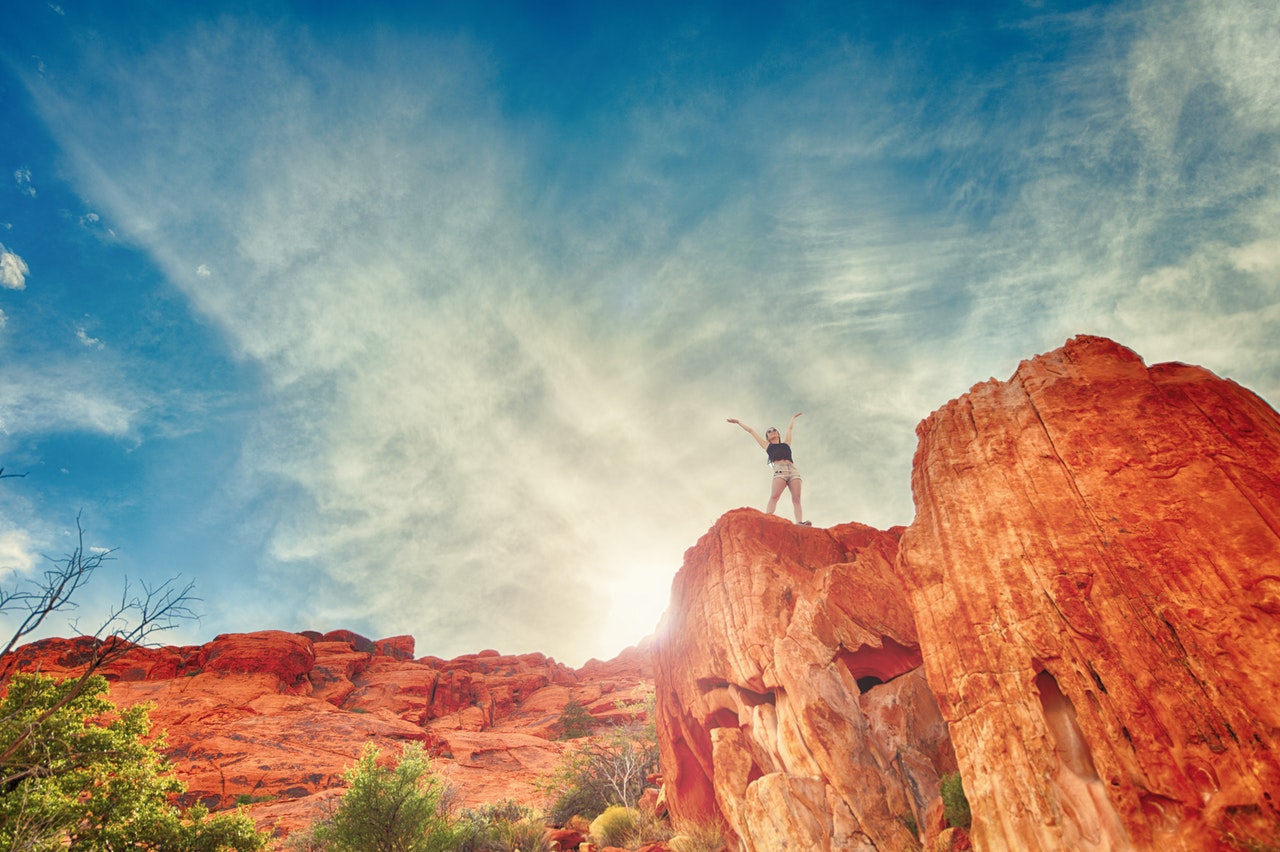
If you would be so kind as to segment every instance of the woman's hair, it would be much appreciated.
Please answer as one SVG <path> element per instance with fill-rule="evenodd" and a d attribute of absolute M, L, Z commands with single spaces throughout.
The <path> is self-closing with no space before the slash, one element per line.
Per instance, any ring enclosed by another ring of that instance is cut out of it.
<path fill-rule="evenodd" d="M 766 436 L 771 433 L 775 433 L 780 435 L 779 430 L 775 427 L 770 427 L 765 432 Z"/>

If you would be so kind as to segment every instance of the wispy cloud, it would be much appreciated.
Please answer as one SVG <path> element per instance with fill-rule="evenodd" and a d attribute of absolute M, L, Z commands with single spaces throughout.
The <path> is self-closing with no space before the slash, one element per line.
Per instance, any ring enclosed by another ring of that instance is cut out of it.
<path fill-rule="evenodd" d="M 888 55 L 847 39 L 771 49 L 731 80 L 703 74 L 666 89 L 668 67 L 703 55 L 693 42 L 598 84 L 614 97 L 596 113 L 512 118 L 501 69 L 484 46 L 462 40 L 352 33 L 342 46 L 225 21 L 175 36 L 143 57 L 101 55 L 91 91 L 32 86 L 95 206 L 151 253 L 237 355 L 262 369 L 264 394 L 231 486 L 265 552 L 262 576 L 273 606 L 317 626 L 375 622 L 382 632 L 415 632 L 425 653 L 539 648 L 573 660 L 583 647 L 615 648 L 651 629 L 682 551 L 726 507 L 762 503 L 768 477 L 758 450 L 723 421 L 733 415 L 762 428 L 804 409 L 796 442 L 814 520 L 908 523 L 913 425 L 947 399 L 1078 332 L 1109 333 L 1151 357 L 1196 360 L 1280 392 L 1276 356 L 1280 193 L 1272 178 L 1280 134 L 1274 9 L 1241 0 L 1226 3 L 1128 4 L 1020 20 L 1024 52 L 935 74 L 953 44 L 896 42 Z M 231 594 L 206 596 L 219 617 L 259 628 L 267 617 Z M 127 404 L 100 422 L 126 431 L 137 408 Z"/>
<path fill-rule="evenodd" d="M 85 431 L 117 437 L 134 436 L 141 419 L 141 413 L 150 407 L 148 400 L 116 374 L 117 364 L 96 365 L 79 360 L 54 359 L 40 366 L 11 365 L 0 374 L 0 433 L 13 435 Z"/>

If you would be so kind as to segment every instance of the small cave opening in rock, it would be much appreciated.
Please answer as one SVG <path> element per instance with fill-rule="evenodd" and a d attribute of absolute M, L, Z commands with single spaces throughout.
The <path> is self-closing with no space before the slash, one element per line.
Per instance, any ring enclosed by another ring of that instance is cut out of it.
<path fill-rule="evenodd" d="M 735 728 L 739 727 L 739 717 L 737 713 L 727 708 L 722 708 L 717 710 L 706 719 L 706 726 L 708 730 L 723 727 Z"/>
<path fill-rule="evenodd" d="M 885 683 L 880 678 L 868 675 L 856 679 L 856 683 L 860 694 L 864 694 L 874 687 Z"/>
<path fill-rule="evenodd" d="M 918 647 L 905 646 L 886 636 L 881 638 L 881 646 L 877 648 L 864 645 L 853 651 L 842 648 L 837 652 L 837 657 L 847 668 L 857 684 L 860 693 L 865 693 L 871 688 L 888 682 L 922 665 L 922 656 Z"/>
<path fill-rule="evenodd" d="M 1099 780 L 1089 744 L 1077 721 L 1075 705 L 1062 691 L 1057 681 L 1049 671 L 1043 670 L 1036 675 L 1035 685 L 1039 695 L 1047 729 L 1059 757 L 1067 767 L 1079 777 L 1088 781 Z"/>

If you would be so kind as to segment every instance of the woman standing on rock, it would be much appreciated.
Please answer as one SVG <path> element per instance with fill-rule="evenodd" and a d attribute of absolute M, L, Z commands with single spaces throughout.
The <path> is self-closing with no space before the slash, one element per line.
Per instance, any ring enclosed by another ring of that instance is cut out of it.
<path fill-rule="evenodd" d="M 794 464 L 790 447 L 795 421 L 804 412 L 799 412 L 792 416 L 784 442 L 776 428 L 769 428 L 763 438 L 750 427 L 736 419 L 730 418 L 726 422 L 738 425 L 747 432 L 765 449 L 774 472 L 766 513 L 773 514 L 783 491 L 789 489 L 791 493 L 796 523 L 809 526 L 810 522 L 804 520 L 801 505 L 801 493 L 802 479 Z"/>

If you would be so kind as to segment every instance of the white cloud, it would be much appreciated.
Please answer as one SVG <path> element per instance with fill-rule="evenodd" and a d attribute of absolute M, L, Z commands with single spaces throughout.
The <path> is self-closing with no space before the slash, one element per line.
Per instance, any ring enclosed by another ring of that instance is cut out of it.
<path fill-rule="evenodd" d="M 7 524 L 10 528 L 0 531 L 0 581 L 8 581 L 15 576 L 22 576 L 28 574 L 40 559 L 34 549 L 32 538 L 26 530 L 13 528 Z"/>
<path fill-rule="evenodd" d="M 76 337 L 85 347 L 100 349 L 104 349 L 105 345 L 100 339 L 90 336 L 84 326 L 79 326 L 76 330 Z"/>
<path fill-rule="evenodd" d="M 0 244 L 0 287 L 19 290 L 24 289 L 29 268 L 24 260 L 18 255 L 6 249 L 3 244 Z"/>
<path fill-rule="evenodd" d="M 205 278 L 212 276 L 212 270 L 205 264 L 199 264 L 196 268 L 195 272 L 198 277 Z"/>
<path fill-rule="evenodd" d="M 6 328 L 8 319 L 6 315 L 3 310 L 0 310 L 0 329 Z"/>
<path fill-rule="evenodd" d="M 20 192 L 25 195 L 32 198 L 36 197 L 37 193 L 35 189 L 31 184 L 31 173 L 29 169 L 25 168 L 20 168 L 14 171 L 14 178 Z"/>

